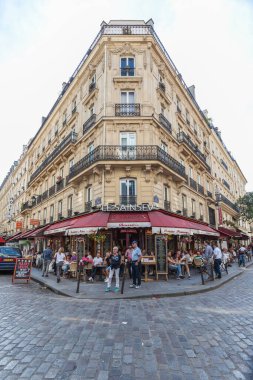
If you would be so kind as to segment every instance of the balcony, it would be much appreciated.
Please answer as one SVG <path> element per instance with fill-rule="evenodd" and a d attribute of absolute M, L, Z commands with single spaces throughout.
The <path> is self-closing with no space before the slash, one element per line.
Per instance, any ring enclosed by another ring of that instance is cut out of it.
<path fill-rule="evenodd" d="M 122 76 L 134 76 L 135 74 L 135 68 L 133 67 L 123 67 L 125 68 L 120 68 L 121 77 Z"/>
<path fill-rule="evenodd" d="M 198 192 L 203 195 L 204 195 L 204 187 L 202 185 L 198 184 Z"/>
<path fill-rule="evenodd" d="M 171 211 L 171 206 L 170 201 L 164 200 L 164 209 L 167 211 Z"/>
<path fill-rule="evenodd" d="M 120 117 L 133 117 L 140 116 L 140 104 L 138 103 L 118 103 L 120 104 L 115 104 L 115 116 Z"/>
<path fill-rule="evenodd" d="M 85 212 L 91 212 L 92 210 L 92 201 L 87 201 L 89 202 L 85 202 Z"/>
<path fill-rule="evenodd" d="M 119 146 L 115 145 L 101 146 L 103 145 L 97 147 L 92 151 L 71 167 L 69 175 L 69 179 L 74 177 L 97 162 L 100 161 L 116 161 L 120 162 L 125 161 L 159 161 L 165 165 L 169 169 L 176 173 L 182 177 L 187 178 L 185 171 L 185 167 L 163 150 L 159 147 L 154 145 L 134 146 Z"/>
<path fill-rule="evenodd" d="M 48 198 L 48 190 L 47 190 L 43 192 L 42 197 L 42 201 L 43 201 Z"/>
<path fill-rule="evenodd" d="M 221 194 L 217 194 L 216 197 L 217 202 L 222 202 L 234 210 L 234 211 L 239 212 L 239 208 L 236 205 L 223 195 Z"/>
<path fill-rule="evenodd" d="M 50 187 L 49 190 L 49 197 L 55 194 L 56 190 L 56 186 L 54 185 Z"/>
<path fill-rule="evenodd" d="M 226 170 L 228 171 L 228 167 L 226 163 L 225 163 L 223 159 L 219 160 L 221 161 L 221 163 Z"/>
<path fill-rule="evenodd" d="M 194 189 L 196 192 L 197 190 L 197 182 L 191 178 L 189 178 L 189 183 L 190 187 Z"/>
<path fill-rule="evenodd" d="M 136 195 L 132 195 L 126 196 L 122 195 L 121 197 L 120 195 L 120 205 L 136 205 L 137 203 L 137 197 Z"/>
<path fill-rule="evenodd" d="M 228 182 L 226 180 L 222 179 L 222 182 L 227 189 L 230 190 L 230 186 Z"/>
<path fill-rule="evenodd" d="M 60 181 L 56 183 L 56 192 L 61 191 L 64 187 L 64 181 L 65 183 L 64 179 L 61 179 Z"/>
<path fill-rule="evenodd" d="M 95 124 L 96 120 L 96 114 L 92 114 L 88 120 L 83 124 L 83 134 L 84 134 L 90 129 L 91 129 L 94 124 Z"/>
<path fill-rule="evenodd" d="M 31 176 L 30 179 L 28 186 L 29 185 L 30 185 L 33 180 L 59 155 L 65 148 L 71 144 L 72 144 L 76 143 L 77 139 L 77 135 L 75 132 L 71 132 L 56 148 L 42 163 Z"/>
<path fill-rule="evenodd" d="M 205 155 L 198 149 L 197 145 L 196 145 L 191 141 L 190 137 L 185 134 L 185 133 L 181 131 L 177 135 L 178 142 L 186 144 L 189 149 L 204 163 L 208 171 L 211 172 L 211 169 L 209 165 L 207 164 Z"/>
<path fill-rule="evenodd" d="M 212 192 L 208 191 L 207 190 L 207 195 L 209 198 L 213 198 L 213 196 Z"/>
<path fill-rule="evenodd" d="M 70 217 L 72 216 L 73 212 L 73 210 L 72 209 L 68 209 L 67 212 L 67 216 Z"/>
<path fill-rule="evenodd" d="M 96 86 L 96 82 L 91 82 L 89 85 L 89 93 L 91 93 L 94 89 L 95 91 Z"/>
<path fill-rule="evenodd" d="M 38 195 L 36 200 L 36 204 L 42 203 L 41 202 L 42 200 L 42 196 L 40 195 Z"/>
<path fill-rule="evenodd" d="M 163 84 L 163 82 L 159 82 L 159 88 L 164 94 L 166 89 L 164 82 Z"/>
<path fill-rule="evenodd" d="M 169 133 L 172 133 L 172 128 L 171 124 L 167 118 L 161 113 L 159 115 L 159 121 L 163 126 Z"/>

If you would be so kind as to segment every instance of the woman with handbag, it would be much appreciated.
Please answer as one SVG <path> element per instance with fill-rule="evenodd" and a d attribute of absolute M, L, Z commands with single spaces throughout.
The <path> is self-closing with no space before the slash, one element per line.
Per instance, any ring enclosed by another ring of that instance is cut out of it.
<path fill-rule="evenodd" d="M 60 277 L 65 258 L 64 249 L 62 246 L 55 255 L 56 266 L 57 276 L 57 283 L 61 282 L 60 281 Z"/>

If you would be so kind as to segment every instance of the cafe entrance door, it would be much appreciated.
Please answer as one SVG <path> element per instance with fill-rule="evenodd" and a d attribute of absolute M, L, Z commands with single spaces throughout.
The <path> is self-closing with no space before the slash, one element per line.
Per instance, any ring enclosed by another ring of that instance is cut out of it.
<path fill-rule="evenodd" d="M 118 243 L 123 250 L 123 251 L 128 248 L 129 244 L 130 246 L 133 240 L 138 240 L 139 235 L 138 230 L 134 229 L 123 229 L 125 230 L 120 230 L 118 234 Z"/>

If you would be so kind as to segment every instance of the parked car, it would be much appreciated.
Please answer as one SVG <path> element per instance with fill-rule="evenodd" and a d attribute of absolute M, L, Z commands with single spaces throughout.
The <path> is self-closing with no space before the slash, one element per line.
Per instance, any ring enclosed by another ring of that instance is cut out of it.
<path fill-rule="evenodd" d="M 16 258 L 20 258 L 22 257 L 22 253 L 20 249 L 8 246 L 0 246 L 0 271 L 13 271 L 15 266 Z"/>

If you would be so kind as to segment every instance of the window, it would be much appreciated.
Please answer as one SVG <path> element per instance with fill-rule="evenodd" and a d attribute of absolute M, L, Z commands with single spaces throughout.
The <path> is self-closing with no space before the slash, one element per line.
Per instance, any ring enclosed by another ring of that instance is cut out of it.
<path fill-rule="evenodd" d="M 73 115 L 76 111 L 76 108 L 77 102 L 75 98 L 72 102 L 72 113 Z"/>
<path fill-rule="evenodd" d="M 72 158 L 69 162 L 69 171 L 71 169 L 74 164 L 74 158 Z"/>
<path fill-rule="evenodd" d="M 136 147 L 135 149 L 136 143 L 136 133 L 132 132 L 121 132 L 120 135 L 120 146 L 121 144 L 120 153 L 120 157 L 124 159 L 134 159 L 136 155 Z"/>
<path fill-rule="evenodd" d="M 41 215 L 41 211 L 38 211 L 38 219 L 40 222 Z"/>
<path fill-rule="evenodd" d="M 207 191 L 210 191 L 210 185 L 208 180 L 206 184 Z"/>
<path fill-rule="evenodd" d="M 183 209 L 182 211 L 184 216 L 187 216 L 187 199 L 186 195 L 182 194 L 182 209 Z"/>
<path fill-rule="evenodd" d="M 47 208 L 44 208 L 43 213 L 43 224 L 46 224 L 47 218 Z"/>
<path fill-rule="evenodd" d="M 50 222 L 54 221 L 54 205 L 52 205 L 54 204 L 50 205 Z"/>
<path fill-rule="evenodd" d="M 89 93 L 91 93 L 96 87 L 96 75 L 94 74 L 91 79 L 89 86 Z"/>
<path fill-rule="evenodd" d="M 195 200 L 193 199 L 191 200 L 192 210 L 192 217 L 195 218 L 196 216 L 196 209 Z"/>
<path fill-rule="evenodd" d="M 190 117 L 189 112 L 190 111 L 186 110 L 186 121 L 189 126 L 190 124 Z"/>
<path fill-rule="evenodd" d="M 161 144 L 161 149 L 167 153 L 168 153 L 168 145 L 162 141 Z"/>
<path fill-rule="evenodd" d="M 48 189 L 48 180 L 46 180 L 44 186 L 45 191 L 49 190 Z"/>
<path fill-rule="evenodd" d="M 92 202 L 92 187 L 91 186 L 87 188 L 86 195 L 87 202 Z"/>
<path fill-rule="evenodd" d="M 129 204 L 135 205 L 136 203 L 136 180 L 132 179 L 124 179 L 120 180 L 120 203 L 126 205 L 131 205 Z"/>
<path fill-rule="evenodd" d="M 189 177 L 193 179 L 193 171 L 192 167 L 189 167 Z"/>
<path fill-rule="evenodd" d="M 89 108 L 90 115 L 91 117 L 94 113 L 94 104 Z"/>
<path fill-rule="evenodd" d="M 133 104 L 135 101 L 135 92 L 133 91 L 125 91 L 121 92 L 121 103 L 129 104 Z"/>
<path fill-rule="evenodd" d="M 198 173 L 198 184 L 201 185 L 201 177 Z"/>
<path fill-rule="evenodd" d="M 62 200 L 58 201 L 58 217 L 61 217 L 62 215 Z"/>
<path fill-rule="evenodd" d="M 200 219 L 203 220 L 203 205 L 201 202 L 199 205 L 200 215 Z"/>
<path fill-rule="evenodd" d="M 48 144 L 52 143 L 51 142 L 51 129 L 48 133 Z"/>
<path fill-rule="evenodd" d="M 60 177 L 63 178 L 64 176 L 64 167 L 61 167 L 60 170 Z"/>
<path fill-rule="evenodd" d="M 170 211 L 170 196 L 169 187 L 165 186 L 164 187 L 164 209 L 168 211 Z"/>
<path fill-rule="evenodd" d="M 66 125 L 67 121 L 67 115 L 66 110 L 63 115 L 63 125 Z"/>
<path fill-rule="evenodd" d="M 73 195 L 69 195 L 71 196 L 68 196 L 68 210 L 72 210 L 73 202 Z"/>
<path fill-rule="evenodd" d="M 177 97 L 176 97 L 177 111 L 181 113 L 182 108 L 180 99 Z"/>
<path fill-rule="evenodd" d="M 59 135 L 58 134 L 58 122 L 55 124 L 54 131 L 55 136 Z"/>
<path fill-rule="evenodd" d="M 55 175 L 53 175 L 51 179 L 51 185 L 54 186 L 55 184 Z"/>
<path fill-rule="evenodd" d="M 121 76 L 134 76 L 134 67 L 135 65 L 134 58 L 126 57 L 122 57 L 120 61 L 120 64 Z"/>

